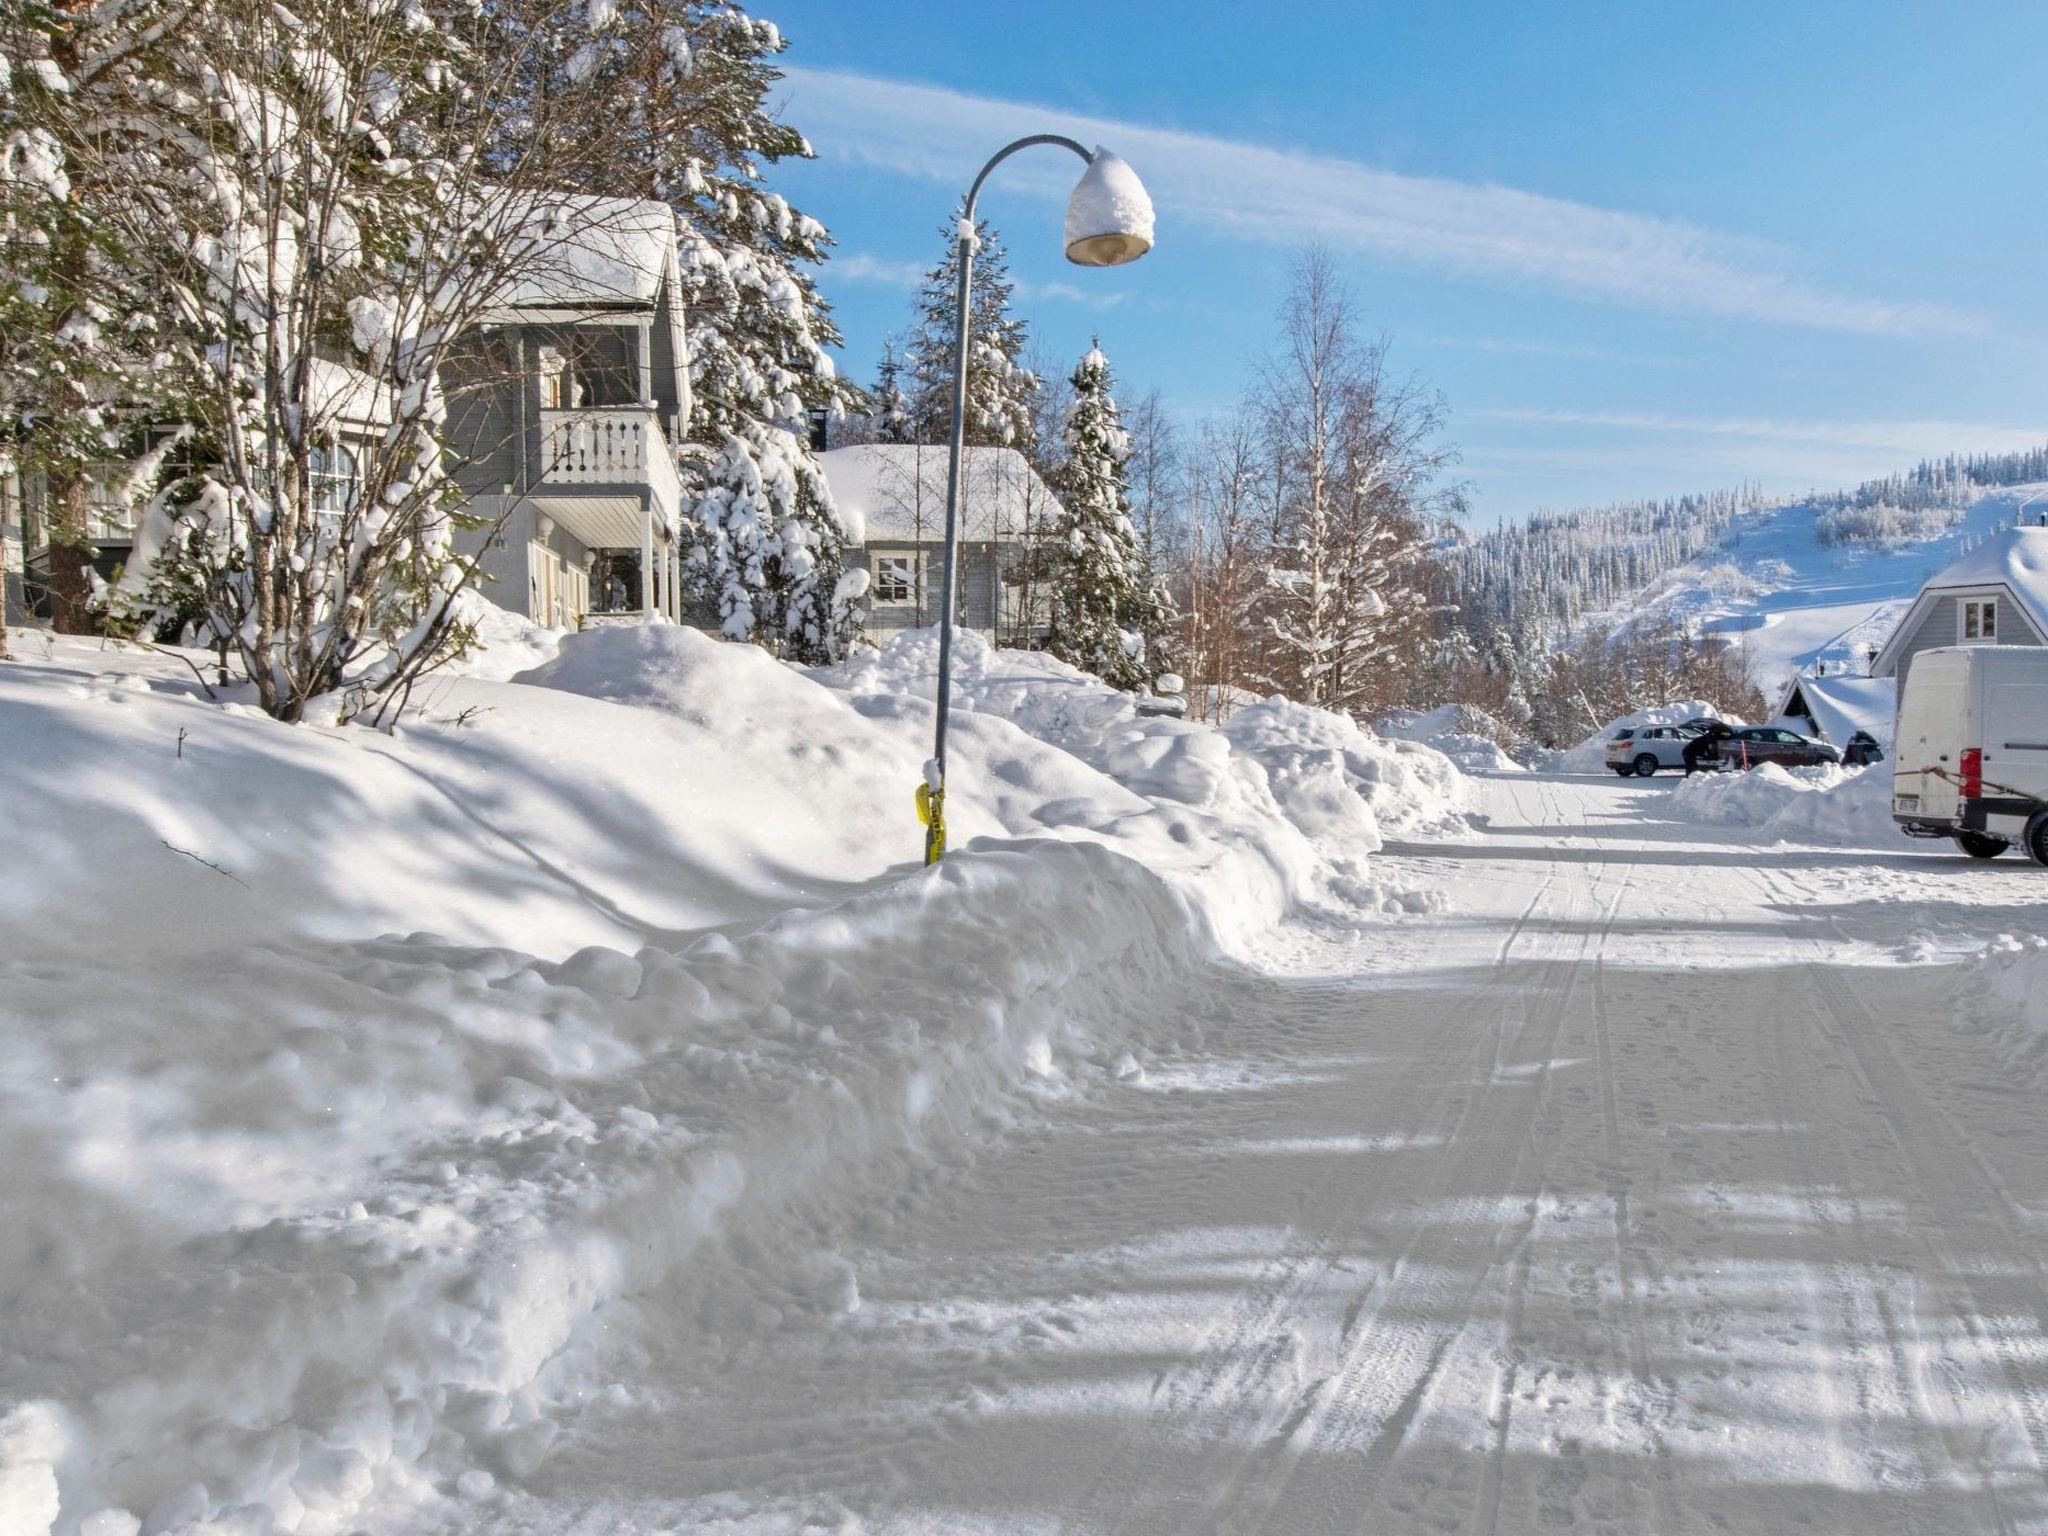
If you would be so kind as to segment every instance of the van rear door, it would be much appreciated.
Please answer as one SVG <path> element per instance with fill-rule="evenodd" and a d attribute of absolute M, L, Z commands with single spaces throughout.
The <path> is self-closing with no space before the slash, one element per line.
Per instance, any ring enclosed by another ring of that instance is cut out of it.
<path fill-rule="evenodd" d="M 1986 788 L 1986 794 L 2010 798 L 2008 791 L 2018 791 L 2021 796 L 2048 800 L 2048 655 L 2029 648 L 2012 647 L 1985 659 L 1979 669 L 1985 674 L 1981 715 L 1984 778 L 2001 789 Z"/>
<path fill-rule="evenodd" d="M 1956 784 L 1941 774 L 1956 774 L 1964 747 L 1974 744 L 1967 737 L 1973 690 L 1970 653 L 1962 649 L 1938 649 L 1921 653 L 1911 663 L 1899 706 L 1897 750 L 1894 762 L 1894 814 L 1903 817 L 1920 817 L 1933 821 L 1953 821 L 1959 810 Z"/>

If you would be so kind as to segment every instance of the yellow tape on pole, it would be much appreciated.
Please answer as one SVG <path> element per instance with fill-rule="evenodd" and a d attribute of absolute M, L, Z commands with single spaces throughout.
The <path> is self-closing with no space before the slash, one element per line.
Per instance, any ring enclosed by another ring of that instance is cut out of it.
<path fill-rule="evenodd" d="M 921 784 L 916 789 L 916 803 L 919 820 L 927 829 L 925 844 L 925 864 L 929 866 L 937 863 L 945 853 L 947 845 L 943 806 L 944 802 L 944 788 L 934 790 L 927 784 Z"/>

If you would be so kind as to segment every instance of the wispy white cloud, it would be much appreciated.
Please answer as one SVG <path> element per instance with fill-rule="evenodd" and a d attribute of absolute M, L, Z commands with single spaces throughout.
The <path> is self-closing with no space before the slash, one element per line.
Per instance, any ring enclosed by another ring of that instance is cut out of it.
<path fill-rule="evenodd" d="M 910 260 L 894 260 L 876 257 L 863 251 L 836 255 L 831 259 L 829 270 L 832 276 L 841 279 L 914 289 L 924 280 L 926 265 Z"/>
<path fill-rule="evenodd" d="M 1397 174 L 1350 161 L 845 72 L 795 68 L 786 71 L 793 113 L 823 157 L 846 159 L 962 189 L 986 153 L 1010 137 L 1051 130 L 1114 147 L 1139 169 L 1159 206 L 1163 238 L 1180 222 L 1260 243 L 1290 245 L 1306 240 L 1437 270 L 1540 285 L 1576 296 L 1655 310 L 1878 335 L 1968 331 L 1977 320 L 1943 304 L 1886 302 L 1835 291 L 1802 274 L 1796 257 L 1775 245 L 1675 221 L 1606 209 L 1503 187 Z M 1006 187 L 1059 198 L 1071 184 L 1074 171 L 1050 155 L 1026 155 L 1005 167 Z"/>
<path fill-rule="evenodd" d="M 1477 419 L 1522 426 L 1584 428 L 1835 448 L 1886 451 L 1910 458 L 1952 452 L 2001 452 L 2037 447 L 2048 437 L 2048 429 L 1936 420 L 1847 421 L 1786 418 L 1676 415 L 1667 413 L 1497 408 L 1468 412 Z"/>
<path fill-rule="evenodd" d="M 1412 338 L 1414 344 L 1420 347 L 1472 352 L 1498 356 L 1517 356 L 1574 360 L 1620 361 L 1645 365 L 1675 365 L 1687 359 L 1663 355 L 1649 355 L 1591 343 L 1520 337 L 1419 335 Z"/>
<path fill-rule="evenodd" d="M 927 277 L 928 265 L 914 260 L 881 258 L 865 252 L 853 252 L 835 256 L 830 263 L 829 272 L 840 279 L 911 289 L 919 287 Z M 1062 281 L 1039 283 L 1013 278 L 1015 296 L 1028 301 L 1058 300 L 1100 309 L 1114 308 L 1124 303 L 1129 296 L 1127 292 L 1090 292 L 1073 283 Z"/>

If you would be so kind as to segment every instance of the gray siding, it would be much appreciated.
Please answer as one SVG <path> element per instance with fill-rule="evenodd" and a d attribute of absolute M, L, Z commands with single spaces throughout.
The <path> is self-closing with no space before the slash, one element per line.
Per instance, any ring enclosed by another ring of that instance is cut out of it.
<path fill-rule="evenodd" d="M 516 376 L 517 333 L 510 329 L 470 341 L 452 354 L 443 376 L 450 402 L 447 441 L 454 446 L 454 479 L 473 497 L 494 495 L 507 487 L 521 488 L 525 481 L 525 466 L 537 448 L 533 387 L 530 380 Z"/>
<path fill-rule="evenodd" d="M 963 541 L 958 548 L 959 569 L 957 574 L 961 595 L 960 622 L 967 628 L 992 636 L 997 627 L 1001 586 L 999 571 L 1004 547 L 988 541 Z M 927 577 L 927 597 L 921 619 L 926 626 L 938 622 L 937 591 L 942 576 L 943 542 L 912 543 L 879 540 L 873 548 L 857 547 L 846 550 L 847 566 L 873 572 L 873 556 L 905 554 L 915 550 L 923 552 Z M 916 627 L 920 621 L 918 605 L 877 605 L 870 600 L 863 627 L 871 634 L 885 634 Z"/>
<path fill-rule="evenodd" d="M 1954 646 L 1960 643 L 1959 604 L 1968 597 L 1995 595 L 1985 594 L 1944 595 L 1936 599 L 1919 625 L 1898 654 L 1896 672 L 1902 690 L 1914 658 L 1928 649 Z M 2002 645 L 2038 647 L 2040 643 L 2010 593 L 1996 593 L 1998 604 L 1998 643 Z"/>
<path fill-rule="evenodd" d="M 516 496 L 508 503 L 496 495 L 473 497 L 469 511 L 487 520 L 484 528 L 457 534 L 457 550 L 465 555 L 478 549 L 479 590 L 494 604 L 532 618 L 528 547 L 534 540 L 537 525 L 536 512 L 531 504 Z M 557 525 L 547 544 L 567 566 L 588 570 L 591 550 Z"/>

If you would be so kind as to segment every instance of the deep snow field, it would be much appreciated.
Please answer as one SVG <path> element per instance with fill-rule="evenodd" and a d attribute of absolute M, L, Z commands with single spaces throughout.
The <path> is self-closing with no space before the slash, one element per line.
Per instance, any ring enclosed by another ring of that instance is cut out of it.
<path fill-rule="evenodd" d="M 1227 731 L 1134 715 L 1129 700 L 1050 660 L 960 647 L 949 861 L 925 874 L 911 799 L 931 731 L 929 636 L 814 677 L 682 628 L 608 628 L 557 641 L 502 618 L 467 673 L 434 682 L 396 733 L 273 724 L 246 703 L 209 701 L 178 658 L 25 634 L 0 677 L 0 790 L 12 870 L 0 898 L 0 1532 L 349 1531 L 479 1502 L 540 1465 L 566 1418 L 600 1386 L 637 1295 L 685 1273 L 707 1245 L 753 1255 L 732 1297 L 743 1330 L 850 1311 L 858 1293 L 828 1234 L 918 1169 L 1003 1129 L 1029 1100 L 1135 1075 L 1214 1003 L 1165 1006 L 1293 913 L 1353 924 L 1427 905 L 1374 873 L 1382 836 L 1456 827 L 1463 781 L 1441 755 L 1276 701 L 1240 711 Z"/>
<path fill-rule="evenodd" d="M 2048 1248 L 2036 1192 L 2048 1186 L 2048 956 L 2036 917 L 2048 873 L 1900 840 L 1875 812 L 1886 771 L 1647 780 L 1486 764 L 1278 702 L 1241 708 L 1222 729 L 1156 718 L 1047 658 L 962 647 L 947 862 L 923 872 L 911 799 L 931 726 L 929 636 L 815 675 L 671 627 L 554 638 L 511 624 L 392 733 L 278 724 L 201 692 L 177 659 L 25 635 L 0 675 L 0 802 L 12 847 L 0 915 L 0 1532 L 7 1536 L 651 1536 L 658 1532 L 2014 1532 L 2048 1530 Z"/>

